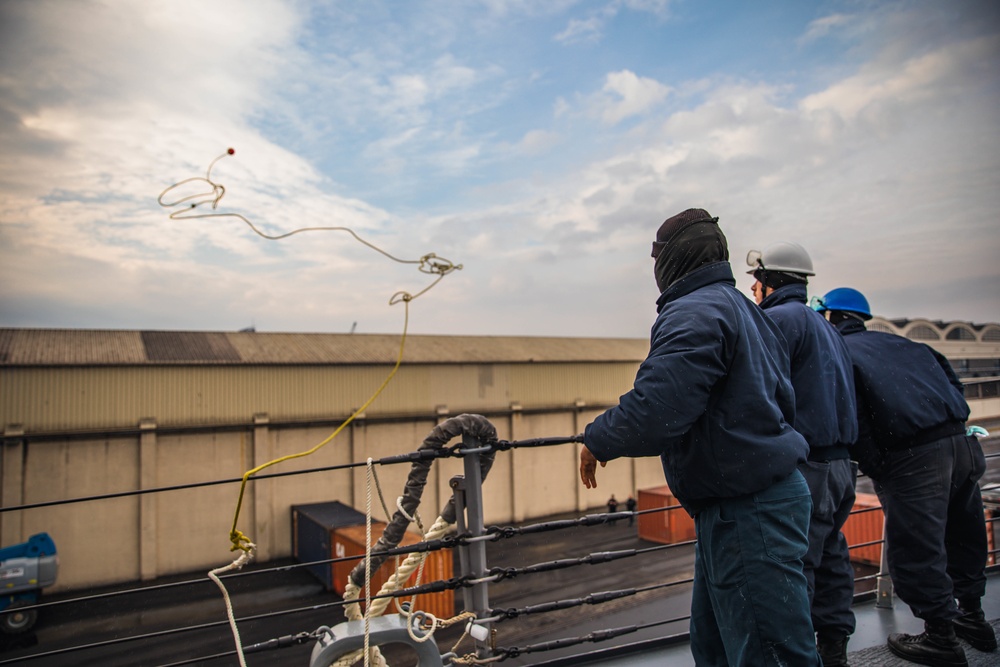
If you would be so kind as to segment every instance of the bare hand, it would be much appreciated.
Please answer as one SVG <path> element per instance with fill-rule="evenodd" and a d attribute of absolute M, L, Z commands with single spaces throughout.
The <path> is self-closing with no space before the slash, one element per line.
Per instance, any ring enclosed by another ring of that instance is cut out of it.
<path fill-rule="evenodd" d="M 589 450 L 585 446 L 581 448 L 580 457 L 580 473 L 581 479 L 585 487 L 589 489 L 597 487 L 596 476 L 596 469 L 598 461 Z M 600 462 L 601 467 L 606 467 L 606 462 Z"/>

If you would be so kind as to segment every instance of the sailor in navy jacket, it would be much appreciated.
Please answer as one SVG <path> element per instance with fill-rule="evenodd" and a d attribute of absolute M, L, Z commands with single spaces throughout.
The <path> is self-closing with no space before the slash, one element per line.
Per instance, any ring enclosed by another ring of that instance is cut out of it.
<path fill-rule="evenodd" d="M 600 462 L 622 457 L 660 456 L 671 493 L 692 514 L 718 499 L 753 494 L 790 475 L 808 455 L 806 440 L 790 426 L 795 417 L 794 396 L 789 379 L 789 358 L 782 339 L 774 324 L 737 289 L 729 262 L 716 262 L 690 272 L 662 293 L 657 302 L 658 316 L 652 328 L 650 351 L 639 369 L 632 389 L 620 398 L 618 405 L 596 418 L 585 430 L 585 445 Z"/>
<path fill-rule="evenodd" d="M 796 399 L 795 429 L 804 435 L 810 446 L 809 459 L 815 461 L 849 457 L 849 448 L 857 439 L 857 419 L 851 358 L 843 338 L 815 311 L 807 305 L 807 287 L 804 282 L 783 286 L 770 293 L 760 302 L 760 306 L 778 326 L 786 341 L 791 360 L 791 377 Z"/>
<path fill-rule="evenodd" d="M 857 445 L 862 471 L 876 479 L 883 474 L 882 462 L 886 452 L 923 444 L 951 435 L 964 434 L 969 411 L 962 384 L 946 358 L 931 347 L 893 334 L 867 330 L 861 320 L 849 317 L 838 324 L 837 328 L 844 337 L 852 357 L 856 377 L 860 434 Z"/>
<path fill-rule="evenodd" d="M 856 620 L 852 609 L 855 584 L 848 543 L 842 531 L 855 502 L 857 466 L 850 460 L 849 447 L 857 438 L 858 428 L 851 357 L 843 338 L 821 315 L 807 305 L 807 275 L 812 275 L 812 261 L 803 247 L 785 242 L 766 249 L 759 260 L 762 264 L 782 251 L 799 262 L 786 261 L 783 267 L 799 271 L 770 271 L 760 268 L 753 271 L 756 282 L 752 289 L 761 307 L 784 335 L 791 360 L 791 375 L 796 407 L 794 426 L 809 442 L 809 460 L 800 464 L 799 469 L 809 485 L 813 503 L 809 532 L 809 548 L 804 559 L 804 571 L 808 580 L 813 624 L 824 667 L 848 667 L 847 644 L 856 627 Z"/>
<path fill-rule="evenodd" d="M 917 635 L 902 633 L 890 634 L 887 642 L 892 652 L 916 663 L 957 665 L 968 664 L 959 636 L 979 651 L 996 651 L 998 641 L 990 624 L 986 621 L 980 604 L 986 588 L 987 535 L 979 481 L 985 470 L 985 458 L 979 441 L 965 432 L 969 409 L 959 380 L 947 360 L 933 348 L 901 336 L 866 329 L 863 320 L 872 318 L 866 298 L 856 290 L 840 287 L 824 296 L 820 303 L 831 323 L 844 335 L 854 366 L 860 434 L 856 448 L 863 468 L 871 476 L 885 515 L 885 534 L 888 568 L 897 594 L 925 624 L 925 632 Z"/>
<path fill-rule="evenodd" d="M 596 464 L 621 457 L 660 457 L 672 493 L 696 521 L 695 570 L 691 601 L 690 646 L 696 664 L 820 666 L 810 614 L 807 584 L 802 565 L 812 504 L 807 484 L 796 466 L 807 458 L 808 444 L 793 428 L 794 397 L 789 377 L 789 359 L 782 336 L 763 312 L 736 289 L 725 239 L 715 219 L 702 209 L 689 209 L 663 222 L 653 243 L 654 272 L 660 292 L 648 355 L 638 370 L 632 390 L 586 427 L 580 457 L 581 480 L 588 489 L 596 486 Z"/>

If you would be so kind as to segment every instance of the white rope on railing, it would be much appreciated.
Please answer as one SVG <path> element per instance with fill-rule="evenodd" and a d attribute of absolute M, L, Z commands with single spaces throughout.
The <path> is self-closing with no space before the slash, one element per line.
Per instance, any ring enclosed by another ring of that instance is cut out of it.
<path fill-rule="evenodd" d="M 231 570 L 238 570 L 251 561 L 255 552 L 255 544 L 248 542 L 246 550 L 240 552 L 240 556 L 228 565 L 209 571 L 208 576 L 217 586 L 221 591 L 223 595 L 230 627 L 235 641 L 237 654 L 241 667 L 247 667 L 242 645 L 235 618 L 233 606 L 228 591 L 218 575 Z"/>

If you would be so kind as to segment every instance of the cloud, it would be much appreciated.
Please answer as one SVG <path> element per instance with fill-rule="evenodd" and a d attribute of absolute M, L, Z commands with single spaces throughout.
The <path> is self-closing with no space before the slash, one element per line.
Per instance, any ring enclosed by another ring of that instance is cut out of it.
<path fill-rule="evenodd" d="M 384 229 L 399 222 L 370 204 L 331 193 L 332 183 L 303 158 L 265 138 L 256 126 L 259 110 L 267 109 L 285 69 L 303 58 L 295 44 L 301 20 L 283 3 L 260 5 L 250 13 L 239 3 L 218 3 L 209 8 L 196 3 L 4 3 L 2 24 L 24 23 L 2 47 L 4 68 L 0 83 L 0 133 L 6 146 L 19 146 L 19 158 L 0 165 L 0 231 L 3 241 L 0 281 L 18 288 L 0 300 L 0 311 L 7 322 L 50 322 L 67 313 L 90 326 L 177 326 L 217 328 L 243 326 L 252 312 L 283 312 L 270 326 L 281 328 L 284 322 L 333 321 L 370 312 L 397 327 L 397 316 L 386 313 L 389 296 L 400 288 L 415 292 L 431 282 L 412 267 L 395 264 L 342 231 L 315 232 L 276 242 L 262 240 L 237 218 L 171 221 L 155 197 L 173 182 L 204 175 L 210 161 L 231 145 L 237 154 L 215 165 L 211 178 L 227 188 L 217 213 L 242 213 L 267 233 L 277 234 L 307 226 L 349 228 L 400 259 L 412 260 L 425 253 L 414 235 L 408 244 L 387 237 Z M 418 76 L 386 79 L 399 103 L 419 109 L 435 91 Z M 443 58 L 435 69 L 440 87 L 458 87 L 469 72 Z M 57 306 L 59 293 L 75 305 L 67 309 Z M 331 284 L 338 296 L 329 301 Z"/>
<path fill-rule="evenodd" d="M 647 113 L 666 98 L 670 91 L 670 87 L 649 78 L 643 78 L 628 70 L 609 73 L 602 89 L 603 94 L 598 102 L 602 120 L 609 124 L 616 124 L 627 118 Z"/>
<path fill-rule="evenodd" d="M 834 32 L 856 24 L 857 20 L 857 16 L 841 13 L 824 16 L 813 21 L 808 25 L 804 34 L 799 38 L 798 42 L 799 46 L 803 46 L 809 43 L 820 39 Z"/>
<path fill-rule="evenodd" d="M 399 331 L 402 315 L 387 299 L 400 288 L 416 293 L 430 278 L 359 243 L 344 229 L 300 234 L 278 242 L 262 240 L 237 219 L 170 220 L 155 198 L 169 184 L 198 175 L 229 145 L 237 150 L 212 168 L 212 179 L 227 189 L 217 212 L 242 213 L 271 235 L 307 226 L 348 228 L 398 259 L 411 260 L 431 252 L 463 264 L 412 309 L 414 332 L 646 336 L 656 294 L 648 255 L 650 234 L 665 217 L 690 206 L 703 206 L 721 218 L 739 277 L 746 249 L 786 238 L 807 246 L 820 273 L 810 287 L 817 293 L 846 283 L 866 291 L 879 315 L 1000 320 L 995 212 L 1000 205 L 1000 74 L 996 24 L 961 3 L 955 12 L 905 4 L 869 11 L 853 4 L 853 23 L 835 13 L 802 30 L 801 71 L 746 71 L 718 54 L 721 69 L 684 74 L 629 57 L 614 61 L 551 44 L 553 26 L 594 19 L 600 35 L 621 11 L 641 11 L 669 17 L 668 3 L 565 4 L 490 2 L 490 11 L 422 11 L 419 3 L 398 8 L 405 16 L 384 17 L 376 5 L 269 5 L 141 3 L 42 3 L 0 3 L 0 138 L 8 158 L 0 168 L 0 325 L 233 329 L 255 323 L 260 330 L 322 330 Z M 852 55 L 817 73 L 804 68 L 828 48 L 824 33 Z"/>
<path fill-rule="evenodd" d="M 565 44 L 570 44 L 582 42 L 595 42 L 600 39 L 605 19 L 598 17 L 591 17 L 586 19 L 572 19 L 563 31 L 555 35 L 553 39 L 558 42 Z"/>
<path fill-rule="evenodd" d="M 615 0 L 601 4 L 598 8 L 593 10 L 584 18 L 571 18 L 564 29 L 553 37 L 554 41 L 566 45 L 585 43 L 596 43 L 602 39 L 605 26 L 624 10 L 640 13 L 651 14 L 659 20 L 668 19 L 671 0 Z"/>
<path fill-rule="evenodd" d="M 1000 195 L 990 183 L 1000 176 L 1000 95 L 997 36 L 954 32 L 932 44 L 912 42 L 905 17 L 891 16 L 885 22 L 901 32 L 879 35 L 885 46 L 855 72 L 817 92 L 797 97 L 789 87 L 720 78 L 698 82 L 701 92 L 696 105 L 645 119 L 617 140 L 617 152 L 606 160 L 593 162 L 556 183 L 538 184 L 546 192 L 532 203 L 538 226 L 555 230 L 564 218 L 575 232 L 602 242 L 577 246 L 584 256 L 600 256 L 612 237 L 634 244 L 636 255 L 614 255 L 639 277 L 648 272 L 638 237 L 648 237 L 658 220 L 689 206 L 703 206 L 722 218 L 738 277 L 746 249 L 785 239 L 803 242 L 813 255 L 819 274 L 811 283 L 815 294 L 846 284 L 866 290 L 882 315 L 996 321 L 1000 315 L 1000 300 L 994 287 L 1000 280 L 995 260 L 1000 244 L 993 222 Z M 552 246 L 551 256 L 562 256 L 561 248 Z M 551 237 L 550 243 L 565 243 L 565 237 Z"/>
<path fill-rule="evenodd" d="M 981 70 L 986 63 L 996 63 L 1000 57 L 1000 41 L 996 34 L 942 47 L 927 53 L 918 54 L 899 62 L 884 63 L 878 62 L 867 65 L 857 74 L 803 100 L 801 105 L 804 110 L 817 112 L 828 110 L 849 119 L 880 104 L 899 106 L 914 104 L 943 92 L 941 84 L 958 89 L 969 83 L 969 76 L 989 75 Z"/>
<path fill-rule="evenodd" d="M 560 142 L 561 138 L 559 134 L 555 132 L 540 130 L 532 130 L 525 134 L 517 146 L 517 150 L 523 154 L 530 155 L 546 152 Z"/>

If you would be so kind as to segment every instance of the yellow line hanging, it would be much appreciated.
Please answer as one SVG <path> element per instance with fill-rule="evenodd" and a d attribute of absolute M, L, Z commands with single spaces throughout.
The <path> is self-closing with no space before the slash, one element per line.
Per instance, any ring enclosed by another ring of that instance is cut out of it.
<path fill-rule="evenodd" d="M 229 217 L 241 220 L 260 236 L 269 240 L 280 240 L 305 231 L 343 231 L 349 233 L 355 240 L 394 261 L 405 264 L 416 264 L 421 272 L 437 276 L 432 283 L 414 295 L 401 290 L 392 295 L 388 304 L 404 303 L 404 323 L 398 356 L 392 370 L 372 396 L 325 439 L 307 451 L 281 457 L 244 472 L 230 535 L 231 550 L 244 552 L 229 565 L 210 571 L 209 576 L 221 590 L 226 604 L 227 614 L 236 645 L 237 655 L 241 667 L 247 667 L 232 606 L 226 587 L 217 575 L 232 569 L 239 569 L 253 558 L 255 546 L 247 535 L 237 528 L 247 483 L 251 476 L 269 467 L 286 461 L 311 455 L 331 441 L 378 397 L 398 371 L 403 358 L 409 318 L 409 303 L 432 288 L 448 274 L 463 267 L 430 252 L 415 260 L 400 259 L 362 238 L 349 228 L 337 226 L 304 227 L 283 234 L 269 235 L 257 228 L 249 219 L 238 213 L 195 213 L 197 207 L 209 203 L 214 212 L 225 193 L 225 186 L 212 181 L 211 170 L 218 161 L 236 153 L 232 147 L 211 162 L 204 177 L 194 177 L 182 180 L 166 188 L 158 197 L 158 204 L 168 208 L 187 204 L 169 215 L 171 219 L 192 219 Z M 170 192 L 186 184 L 202 182 L 211 187 L 211 191 L 197 193 L 168 201 L 163 200 Z M 368 524 L 372 517 L 368 508 Z"/>
<path fill-rule="evenodd" d="M 236 528 L 247 482 L 250 477 L 268 467 L 286 461 L 311 455 L 331 441 L 375 400 L 385 388 L 397 372 L 402 361 L 408 325 L 408 316 L 409 302 L 408 298 L 405 302 L 405 312 L 404 327 L 398 356 L 393 368 L 381 385 L 369 399 L 325 439 L 307 451 L 289 455 L 273 460 L 249 470 L 243 475 L 236 512 L 230 536 L 233 545 L 230 550 L 234 551 L 238 549 L 249 550 L 250 539 Z"/>
<path fill-rule="evenodd" d="M 409 302 L 427 292 L 450 273 L 463 267 L 433 253 L 425 254 L 418 259 L 408 260 L 397 257 L 361 237 L 350 228 L 341 226 L 317 226 L 300 228 L 286 233 L 270 235 L 264 232 L 246 217 L 238 213 L 222 213 L 214 212 L 227 191 L 223 185 L 212 180 L 212 169 L 221 159 L 235 154 L 235 149 L 230 148 L 211 162 L 204 177 L 193 177 L 181 180 L 163 190 L 158 198 L 158 203 L 165 208 L 184 206 L 170 213 L 169 218 L 176 220 L 216 218 L 234 218 L 242 221 L 261 237 L 270 240 L 280 240 L 302 232 L 313 231 L 342 231 L 351 235 L 355 240 L 388 258 L 399 263 L 417 265 L 420 272 L 437 276 L 433 282 L 415 294 L 404 291 L 395 292 L 389 300 L 390 306 L 403 301 L 405 314 L 399 353 L 393 368 L 382 384 L 368 400 L 323 441 L 306 451 L 282 457 L 248 470 L 243 476 L 230 537 L 232 544 L 231 550 L 242 550 L 248 553 L 252 548 L 251 540 L 237 526 L 247 483 L 250 477 L 266 468 L 286 461 L 311 455 L 331 441 L 377 398 L 397 372 L 402 361 L 408 327 L 409 311 Z M 204 191 L 172 199 L 166 199 L 171 192 L 189 183 L 203 183 L 210 187 L 210 191 Z M 198 207 L 210 203 L 213 213 L 195 213 Z"/>

